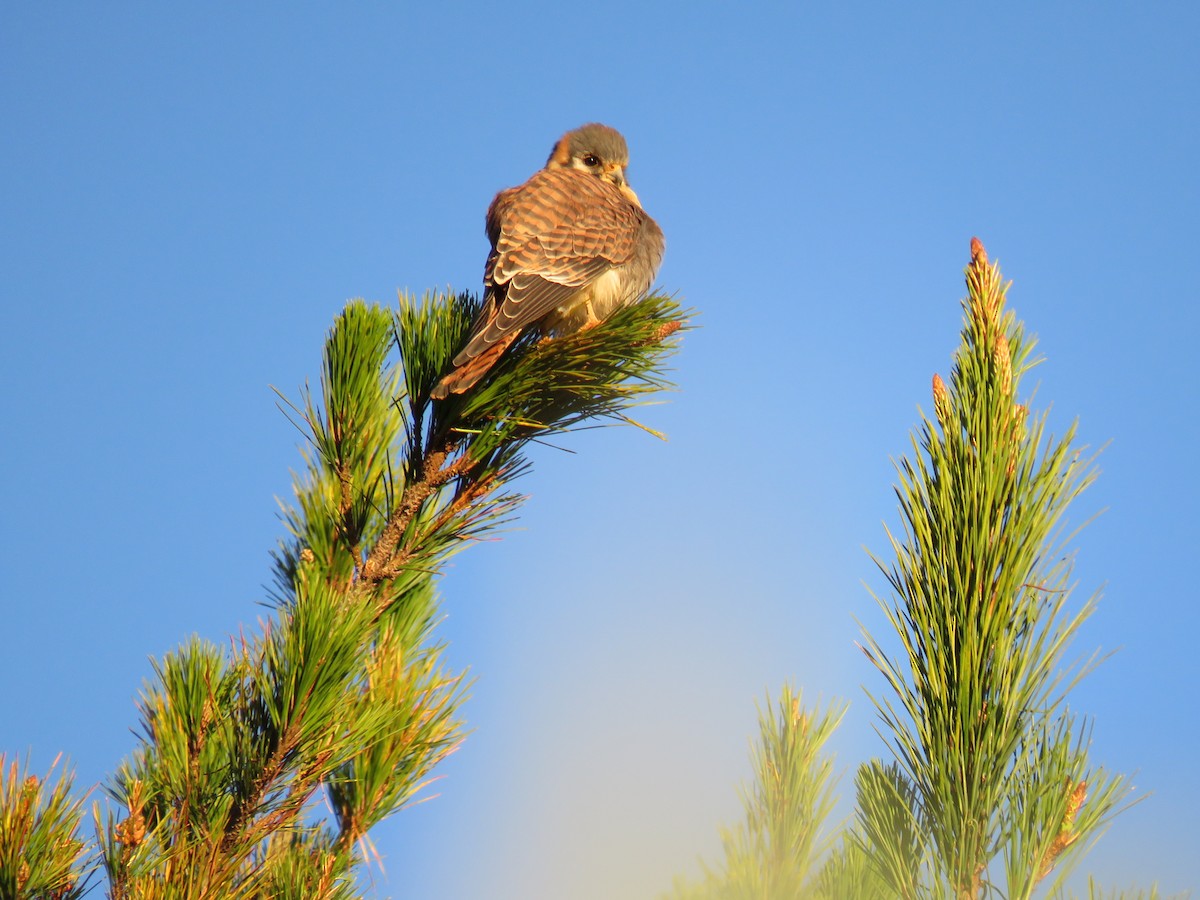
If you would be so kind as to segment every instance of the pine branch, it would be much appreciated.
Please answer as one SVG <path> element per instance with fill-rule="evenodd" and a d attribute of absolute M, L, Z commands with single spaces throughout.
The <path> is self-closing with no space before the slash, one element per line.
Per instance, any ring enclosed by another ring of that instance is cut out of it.
<path fill-rule="evenodd" d="M 466 333 L 452 323 L 437 320 L 434 311 L 445 304 L 404 300 L 396 319 L 396 339 L 406 362 L 405 420 L 410 423 L 402 453 L 407 462 L 405 487 L 398 502 L 390 510 L 382 534 L 369 551 L 357 577 L 367 585 L 386 579 L 413 562 L 412 542 L 421 545 L 432 536 L 457 533 L 465 539 L 511 512 L 513 497 L 487 501 L 526 468 L 520 452 L 529 443 L 599 418 L 626 422 L 624 411 L 645 395 L 668 386 L 654 371 L 664 351 L 672 348 L 663 342 L 685 325 L 676 304 L 662 297 L 650 297 L 597 327 L 568 337 L 538 341 L 535 335 L 519 341 L 488 379 L 467 395 L 434 402 L 429 395 L 458 345 L 435 337 Z M 463 315 L 473 315 L 477 305 L 461 295 L 449 308 Z M 424 330 L 432 339 L 416 343 L 411 336 Z M 451 500 L 440 495 L 447 486 L 455 488 Z M 418 529 L 417 524 L 427 519 L 429 527 Z"/>
<path fill-rule="evenodd" d="M 834 705 L 812 713 L 801 706 L 802 695 L 785 684 L 777 704 L 769 702 L 759 713 L 760 732 L 758 741 L 752 745 L 753 779 L 742 795 L 747 817 L 738 827 L 721 831 L 724 856 L 719 869 L 704 865 L 705 878 L 697 885 L 677 878 L 669 897 L 679 900 L 717 900 L 721 898 L 761 898 L 769 900 L 816 895 L 834 885 L 832 870 L 821 872 L 824 888 L 816 884 L 817 863 L 831 847 L 834 835 L 825 829 L 833 804 L 835 782 L 832 757 L 825 752 L 825 745 L 845 714 L 845 706 Z M 856 880 L 847 867 L 836 883 Z"/>
<path fill-rule="evenodd" d="M 380 537 L 368 555 L 359 575 L 360 580 L 369 584 L 397 575 L 410 562 L 411 554 L 400 549 L 401 542 L 416 516 L 439 489 L 454 480 L 469 477 L 476 465 L 469 457 L 461 456 L 448 463 L 456 449 L 455 441 L 446 441 L 440 449 L 425 454 L 421 457 L 420 478 L 407 485 L 401 498 Z M 478 481 L 461 493 L 449 510 L 451 516 L 482 497 L 484 493 Z M 443 518 L 434 528 L 445 529 L 450 519 Z"/>
<path fill-rule="evenodd" d="M 29 767 L 0 754 L 0 897 L 70 900 L 83 895 L 88 878 L 86 861 L 90 848 L 79 832 L 83 800 L 72 798 L 73 775 L 61 769 L 56 780 L 29 773 Z M 51 767 L 51 774 L 58 765 L 57 758 Z"/>
<path fill-rule="evenodd" d="M 356 873 L 372 827 L 417 798 L 434 767 L 462 741 L 466 679 L 445 669 L 433 632 L 438 607 L 434 578 L 443 559 L 508 518 L 521 501 L 505 487 L 529 467 L 521 452 L 529 442 L 597 417 L 620 419 L 632 403 L 663 385 L 657 370 L 673 343 L 657 341 L 683 323 L 677 305 L 656 297 L 575 339 L 519 342 L 476 393 L 436 402 L 428 396 L 470 327 L 478 300 L 462 295 L 402 301 L 396 313 L 353 301 L 339 316 L 326 342 L 319 394 L 304 390 L 298 403 L 284 402 L 308 440 L 306 467 L 284 516 L 291 536 L 275 552 L 275 616 L 255 633 L 232 642 L 229 652 L 195 639 L 161 661 L 141 697 L 142 746 L 114 777 L 109 792 L 126 812 L 95 817 L 113 897 L 231 898 L 272 896 L 357 897 Z M 323 814 L 314 803 L 321 788 L 328 789 L 332 815 Z"/>
<path fill-rule="evenodd" d="M 960 898 L 976 898 L 998 892 L 991 882 L 993 860 L 1003 855 L 1007 882 L 1003 897 L 1029 897 L 1038 881 L 1076 855 L 1080 837 L 1097 833 L 1128 789 L 1122 780 L 1088 767 L 1084 732 L 1064 710 L 1067 692 L 1096 662 L 1065 659 L 1072 638 L 1095 607 L 1095 595 L 1071 611 L 1071 554 L 1062 535 L 1066 509 L 1096 478 L 1091 463 L 1075 446 L 1075 425 L 1057 440 L 1046 432 L 1046 413 L 1034 414 L 1018 399 L 1021 379 L 1034 364 L 1033 342 L 1005 306 L 1006 285 L 976 239 L 968 269 L 962 340 L 949 381 L 933 376 L 934 421 L 924 417 L 912 441 L 913 455 L 898 463 L 902 532 L 888 535 L 895 563 L 879 563 L 895 599 L 879 602 L 900 642 L 900 653 L 890 654 L 866 632 L 864 652 L 883 676 L 893 697 L 872 697 L 880 717 L 880 731 L 895 752 L 899 768 L 860 783 L 860 820 L 881 872 L 901 896 L 909 896 L 930 879 Z M 1102 787 L 1087 800 L 1085 784 Z"/>

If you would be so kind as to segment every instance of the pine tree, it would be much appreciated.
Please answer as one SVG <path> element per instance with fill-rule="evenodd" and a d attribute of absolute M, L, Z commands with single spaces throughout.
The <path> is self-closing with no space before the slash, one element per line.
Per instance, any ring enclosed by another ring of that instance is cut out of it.
<path fill-rule="evenodd" d="M 1047 413 L 1033 414 L 1019 392 L 1022 378 L 1034 364 L 1034 342 L 1005 305 L 1007 288 L 976 239 L 966 274 L 965 324 L 949 381 L 933 376 L 933 420 L 923 416 L 912 440 L 912 455 L 898 463 L 901 534 L 888 534 L 895 562 L 876 561 L 892 593 L 879 601 L 892 630 L 884 640 L 864 632 L 864 653 L 883 677 L 888 691 L 871 696 L 892 759 L 863 763 L 855 776 L 856 816 L 818 868 L 807 848 L 790 857 L 762 851 L 761 800 L 782 783 L 822 783 L 831 791 L 830 760 L 814 753 L 784 756 L 776 748 L 804 739 L 805 724 L 816 719 L 831 729 L 842 715 L 798 713 L 762 730 L 755 758 L 778 760 L 755 768 L 755 783 L 745 795 L 746 825 L 723 834 L 724 864 L 695 885 L 679 879 L 671 896 L 682 900 L 819 898 L 823 900 L 1029 898 L 1038 890 L 1061 896 L 1063 878 L 1094 843 L 1132 790 L 1124 778 L 1090 762 L 1090 725 L 1069 709 L 1066 695 L 1099 659 L 1072 660 L 1071 641 L 1096 607 L 1098 596 L 1072 603 L 1072 533 L 1063 538 L 1066 509 L 1095 479 L 1095 468 L 1076 443 L 1076 425 L 1057 438 L 1047 431 Z M 768 833 L 780 836 L 821 827 L 828 806 L 793 805 L 788 809 L 795 822 L 774 822 Z"/>
<path fill-rule="evenodd" d="M 759 712 L 759 740 L 752 745 L 753 779 L 743 794 L 746 817 L 736 828 L 722 830 L 723 861 L 719 867 L 704 866 L 703 879 L 697 884 L 678 877 L 670 896 L 676 900 L 761 900 L 800 897 L 836 835 L 825 826 L 834 802 L 833 758 L 823 748 L 845 713 L 845 705 L 833 705 L 814 713 L 802 706 L 802 695 L 785 684 L 777 704 L 768 703 Z"/>
<path fill-rule="evenodd" d="M 465 337 L 480 303 L 464 294 L 402 299 L 396 312 L 355 300 L 338 316 L 326 341 L 320 386 L 286 407 L 308 442 L 305 468 L 283 513 L 289 534 L 275 553 L 274 614 L 224 648 L 194 637 L 158 662 L 140 697 L 140 745 L 106 785 L 115 807 L 95 810 L 98 861 L 114 899 L 343 898 L 360 897 L 359 880 L 373 826 L 418 798 L 433 768 L 463 740 L 464 676 L 446 669 L 434 630 L 437 614 L 436 574 L 446 558 L 513 516 L 522 499 L 509 486 L 529 468 L 525 452 L 531 443 L 594 421 L 627 422 L 629 409 L 666 385 L 660 371 L 684 316 L 671 299 L 652 296 L 584 332 L 548 340 L 524 337 L 476 390 L 441 401 L 429 394 Z M 0 773 L 0 897 L 63 898 L 78 896 L 86 881 L 88 849 L 79 835 L 82 801 L 71 800 L 69 775 L 52 789 L 14 764 Z"/>
<path fill-rule="evenodd" d="M 857 777 L 859 840 L 895 896 L 1026 897 L 1053 871 L 1060 880 L 1100 832 L 1129 790 L 1125 779 L 1089 762 L 1089 727 L 1067 708 L 1067 692 L 1097 661 L 1074 662 L 1067 657 L 1070 642 L 1096 606 L 1097 594 L 1072 608 L 1072 554 L 1061 534 L 1067 508 L 1095 479 L 1095 469 L 1077 446 L 1074 423 L 1060 439 L 1047 432 L 1047 412 L 1031 415 L 1019 392 L 1021 379 L 1034 364 L 1034 342 L 1005 305 L 1007 287 L 976 239 L 967 273 L 964 329 L 949 382 L 933 376 L 934 422 L 922 416 L 911 456 L 898 464 L 902 535 L 889 534 L 894 563 L 878 562 L 894 595 L 882 605 L 902 649 L 889 655 L 880 641 L 865 633 L 865 652 L 887 682 L 889 696 L 873 696 L 882 734 L 896 756 L 894 764 L 869 763 Z"/>

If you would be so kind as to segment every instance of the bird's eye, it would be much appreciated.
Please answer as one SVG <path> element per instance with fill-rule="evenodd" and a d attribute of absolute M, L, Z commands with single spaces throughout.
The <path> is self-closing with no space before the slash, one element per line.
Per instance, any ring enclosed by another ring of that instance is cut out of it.
<path fill-rule="evenodd" d="M 582 160 L 587 167 L 595 167 L 600 165 L 600 160 L 595 154 L 589 154 L 584 156 Z"/>

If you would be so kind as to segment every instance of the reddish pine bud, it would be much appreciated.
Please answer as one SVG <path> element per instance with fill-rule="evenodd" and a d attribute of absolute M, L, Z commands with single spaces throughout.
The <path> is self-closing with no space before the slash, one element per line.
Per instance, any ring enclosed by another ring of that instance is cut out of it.
<path fill-rule="evenodd" d="M 949 431 L 953 419 L 953 415 L 951 399 L 947 388 L 939 373 L 935 373 L 932 382 L 932 386 L 935 414 L 944 431 Z"/>

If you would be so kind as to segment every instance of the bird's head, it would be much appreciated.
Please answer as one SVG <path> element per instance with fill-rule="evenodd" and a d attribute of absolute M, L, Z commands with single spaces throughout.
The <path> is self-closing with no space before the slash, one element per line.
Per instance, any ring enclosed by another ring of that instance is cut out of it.
<path fill-rule="evenodd" d="M 546 164 L 547 169 L 576 169 L 596 176 L 614 185 L 636 204 L 641 205 L 626 180 L 626 169 L 628 165 L 628 149 L 624 137 L 613 128 L 597 123 L 584 125 L 565 134 L 555 145 Z"/>

